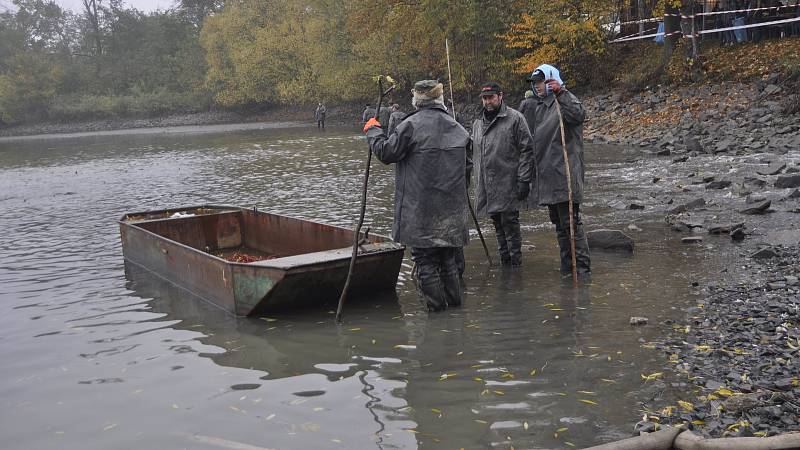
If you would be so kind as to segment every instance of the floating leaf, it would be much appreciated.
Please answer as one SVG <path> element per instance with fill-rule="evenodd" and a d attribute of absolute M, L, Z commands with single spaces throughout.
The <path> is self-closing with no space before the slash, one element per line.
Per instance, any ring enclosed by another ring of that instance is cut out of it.
<path fill-rule="evenodd" d="M 562 433 L 568 430 L 568 428 L 567 427 L 563 427 L 556 430 L 557 433 Z"/>
<path fill-rule="evenodd" d="M 642 379 L 646 381 L 653 381 L 663 376 L 663 372 L 658 372 L 648 375 L 641 375 Z"/>
<path fill-rule="evenodd" d="M 586 399 L 579 399 L 579 401 L 587 404 L 594 405 L 598 405 L 598 403 L 594 401 Z"/>

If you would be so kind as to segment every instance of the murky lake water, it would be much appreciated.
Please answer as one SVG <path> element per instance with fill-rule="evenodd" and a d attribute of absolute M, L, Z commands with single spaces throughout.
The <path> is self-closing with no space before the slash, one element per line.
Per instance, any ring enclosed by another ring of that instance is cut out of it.
<path fill-rule="evenodd" d="M 344 326 L 335 325 L 331 307 L 260 318 L 233 318 L 137 267 L 124 265 L 116 220 L 126 212 L 208 203 L 242 205 L 349 227 L 357 213 L 366 143 L 355 131 L 291 128 L 196 134 L 101 136 L 70 139 L 0 142 L 0 434 L 4 449 L 255 449 L 564 448 L 589 445 L 629 436 L 636 417 L 655 392 L 640 376 L 662 370 L 664 359 L 641 344 L 657 337 L 662 320 L 683 316 L 683 308 L 696 300 L 690 285 L 707 260 L 700 248 L 683 246 L 657 217 L 638 223 L 636 255 L 625 257 L 594 252 L 592 283 L 576 291 L 559 278 L 555 234 L 543 210 L 523 212 L 525 250 L 522 270 L 489 268 L 477 238 L 467 249 L 466 306 L 430 316 L 422 309 L 410 276 L 410 262 L 404 263 L 397 292 L 346 304 Z M 584 209 L 587 229 L 628 226 L 631 213 L 604 207 L 610 198 L 641 190 L 637 183 L 656 165 L 626 164 L 620 148 L 587 146 L 589 194 Z M 388 235 L 392 217 L 393 168 L 374 165 L 367 219 L 373 231 Z M 649 316 L 650 326 L 635 328 L 627 324 L 631 315 Z M 482 227 L 494 251 L 492 226 L 485 220 Z"/>

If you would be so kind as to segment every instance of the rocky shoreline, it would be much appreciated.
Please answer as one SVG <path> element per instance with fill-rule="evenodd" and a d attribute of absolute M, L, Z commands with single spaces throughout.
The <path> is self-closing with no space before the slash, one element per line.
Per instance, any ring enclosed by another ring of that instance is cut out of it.
<path fill-rule="evenodd" d="M 663 351 L 669 362 L 663 375 L 652 381 L 654 392 L 664 392 L 668 385 L 686 392 L 682 398 L 668 400 L 656 394 L 657 400 L 642 405 L 645 412 L 634 432 L 651 432 L 665 425 L 684 425 L 708 437 L 745 436 L 767 436 L 800 431 L 800 214 L 800 120 L 797 83 L 774 75 L 750 84 L 733 83 L 668 90 L 658 86 L 624 100 L 619 93 L 589 97 L 583 101 L 591 118 L 585 129 L 588 142 L 628 145 L 630 162 L 650 157 L 663 160 L 665 182 L 655 175 L 652 185 L 663 185 L 653 193 L 614 200 L 609 207 L 633 210 L 651 208 L 664 214 L 665 219 L 686 245 L 704 245 L 704 241 L 728 234 L 730 241 L 725 250 L 709 245 L 709 251 L 723 252 L 729 264 L 705 286 L 695 283 L 702 301 L 688 310 L 685 321 L 663 323 L 666 339 L 643 345 Z"/>

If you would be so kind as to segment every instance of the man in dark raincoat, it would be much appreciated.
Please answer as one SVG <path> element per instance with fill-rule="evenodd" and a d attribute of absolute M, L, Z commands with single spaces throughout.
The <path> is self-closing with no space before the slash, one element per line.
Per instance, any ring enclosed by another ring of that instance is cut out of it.
<path fill-rule="evenodd" d="M 503 93 L 498 83 L 487 83 L 482 87 L 481 95 L 483 111 L 473 124 L 472 133 L 474 156 L 476 209 L 479 214 L 491 216 L 495 229 L 501 261 L 503 265 L 518 266 L 522 263 L 519 215 L 520 207 L 524 205 L 530 190 L 530 185 L 533 168 L 533 142 L 527 123 L 521 113 L 507 106 L 503 99 Z"/>
<path fill-rule="evenodd" d="M 532 82 L 536 103 L 525 115 L 534 139 L 535 168 L 536 174 L 534 183 L 538 204 L 548 207 L 550 219 L 556 228 L 561 260 L 560 269 L 563 276 L 571 273 L 572 264 L 570 242 L 568 192 L 559 118 L 555 102 L 559 103 L 563 118 L 565 139 L 570 166 L 572 184 L 573 216 L 575 227 L 575 238 L 577 270 L 579 274 L 586 275 L 590 273 L 590 257 L 588 244 L 580 214 L 580 204 L 583 200 L 584 182 L 584 153 L 582 137 L 585 111 L 577 97 L 566 89 L 558 71 L 554 66 L 544 64 L 535 70 L 527 80 Z"/>
<path fill-rule="evenodd" d="M 458 306 L 463 302 L 455 253 L 468 242 L 467 218 L 468 208 L 465 190 L 467 163 L 466 154 L 470 142 L 469 133 L 448 114 L 444 105 L 442 84 L 434 80 L 424 80 L 414 84 L 412 105 L 417 109 L 398 125 L 394 133 L 387 136 L 378 121 L 371 119 L 364 128 L 370 149 L 380 161 L 386 164 L 395 163 L 395 212 L 392 235 L 394 240 L 410 247 L 412 259 L 415 263 L 415 277 L 428 308 L 433 311 L 443 310 L 450 306 Z"/>

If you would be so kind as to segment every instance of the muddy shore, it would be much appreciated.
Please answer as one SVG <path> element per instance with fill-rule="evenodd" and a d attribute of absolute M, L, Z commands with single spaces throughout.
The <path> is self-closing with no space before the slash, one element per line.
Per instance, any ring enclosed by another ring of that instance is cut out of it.
<path fill-rule="evenodd" d="M 683 321 L 647 324 L 664 329 L 664 339 L 641 344 L 663 352 L 667 362 L 662 375 L 645 382 L 652 383 L 653 401 L 642 405 L 645 415 L 631 418 L 638 431 L 656 430 L 659 426 L 684 424 L 707 436 L 768 436 L 800 429 L 800 283 L 800 131 L 797 83 L 774 75 L 749 83 L 725 83 L 676 89 L 658 86 L 634 93 L 615 92 L 581 96 L 589 116 L 585 129 L 586 142 L 625 145 L 630 163 L 647 158 L 662 162 L 657 173 L 640 173 L 640 183 L 651 187 L 638 194 L 611 200 L 607 207 L 629 211 L 632 217 L 660 217 L 688 245 L 703 245 L 711 256 L 730 260 L 725 270 L 708 276 L 714 283 L 698 282 L 695 287 L 704 300 L 689 309 Z M 261 114 L 210 112 L 151 119 L 115 119 L 67 124 L 42 124 L 0 129 L 0 136 L 10 136 L 111 131 L 121 129 L 275 122 L 312 123 L 313 111 L 284 109 Z M 328 125 L 355 126 L 360 117 L 360 105 L 329 108 Z M 676 403 L 658 396 L 668 386 L 683 388 L 687 394 Z M 464 118 L 473 115 L 477 109 L 474 105 L 461 111 Z"/>

